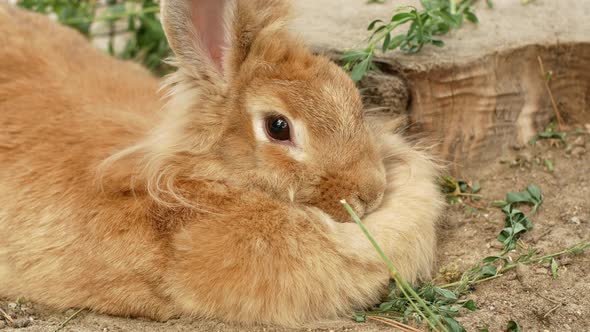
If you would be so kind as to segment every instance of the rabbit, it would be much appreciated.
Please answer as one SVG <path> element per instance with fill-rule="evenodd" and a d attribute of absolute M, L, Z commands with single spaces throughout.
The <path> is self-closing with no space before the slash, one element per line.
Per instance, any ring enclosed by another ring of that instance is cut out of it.
<path fill-rule="evenodd" d="M 358 90 L 345 71 L 322 55 L 313 55 L 289 29 L 289 2 L 282 0 L 168 0 L 161 2 L 161 19 L 177 68 L 162 84 L 138 65 L 111 58 L 90 46 L 83 36 L 40 15 L 0 4 L 0 163 L 0 297 L 22 297 L 59 309 L 78 307 L 106 314 L 162 320 L 183 316 L 248 324 L 294 326 L 342 316 L 377 303 L 386 291 L 390 275 L 383 261 L 339 201 L 347 200 L 405 279 L 413 283 L 430 278 L 436 243 L 436 224 L 445 206 L 436 182 L 440 167 L 428 151 L 408 142 L 399 131 L 404 119 L 387 119 L 364 113 Z"/>

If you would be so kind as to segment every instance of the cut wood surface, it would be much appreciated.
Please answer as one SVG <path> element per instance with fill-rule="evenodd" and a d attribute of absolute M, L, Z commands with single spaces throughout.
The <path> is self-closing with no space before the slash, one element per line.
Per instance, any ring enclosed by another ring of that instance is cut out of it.
<path fill-rule="evenodd" d="M 427 133 L 438 142 L 439 152 L 450 161 L 455 173 L 470 173 L 493 162 L 514 145 L 524 144 L 555 116 L 537 58 L 542 59 L 546 71 L 551 72 L 550 88 L 555 98 L 556 104 L 567 123 L 574 124 L 590 123 L 590 1 L 568 0 L 537 0 L 525 6 L 518 0 L 495 0 L 493 9 L 488 9 L 483 0 L 475 5 L 480 24 L 464 23 L 462 28 L 442 37 L 446 47 L 426 46 L 420 54 L 406 55 L 397 51 L 379 55 L 377 60 L 383 73 L 372 74 L 361 82 L 368 106 L 378 105 L 388 107 L 393 113 L 407 113 L 415 127 Z M 413 5 L 420 8 L 419 1 L 396 1 L 386 0 L 384 4 L 368 4 L 363 0 L 296 0 L 296 18 L 293 26 L 314 49 L 337 58 L 345 50 L 364 47 L 368 34 L 366 27 L 374 18 L 388 19 L 395 8 L 402 5 Z"/>

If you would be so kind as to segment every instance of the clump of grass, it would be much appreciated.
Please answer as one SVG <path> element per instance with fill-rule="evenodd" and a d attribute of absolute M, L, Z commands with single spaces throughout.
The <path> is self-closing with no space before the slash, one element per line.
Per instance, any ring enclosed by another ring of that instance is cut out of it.
<path fill-rule="evenodd" d="M 590 248 L 590 241 L 583 241 L 574 245 L 553 253 L 545 255 L 540 255 L 539 250 L 527 246 L 520 242 L 520 246 L 523 251 L 520 255 L 515 258 L 509 258 L 505 255 L 491 256 L 484 258 L 481 262 L 465 272 L 459 281 L 454 282 L 439 286 L 441 288 L 452 289 L 457 294 L 466 294 L 477 284 L 500 277 L 509 271 L 514 269 L 519 265 L 551 264 L 554 260 L 553 266 L 557 266 L 557 258 L 562 256 L 577 255 L 581 254 Z"/>
<path fill-rule="evenodd" d="M 459 180 L 449 175 L 440 176 L 439 182 L 439 186 L 441 190 L 445 195 L 449 204 L 455 204 L 466 203 L 471 206 L 472 206 L 483 197 L 478 193 L 481 191 L 481 187 L 478 182 L 471 182 L 464 180 Z"/>
<path fill-rule="evenodd" d="M 531 184 L 524 192 L 511 192 L 506 195 L 506 200 L 496 203 L 501 205 L 506 214 L 506 218 L 510 220 L 510 231 L 504 228 L 498 238 L 505 246 L 503 251 L 497 255 L 487 257 L 463 273 L 458 281 L 440 285 L 429 283 L 417 287 L 413 287 L 403 280 L 356 214 L 346 202 L 342 201 L 343 205 L 371 242 L 389 268 L 392 277 L 389 294 L 379 306 L 368 311 L 356 313 L 353 318 L 359 322 L 363 322 L 370 318 L 384 323 L 391 322 L 399 322 L 405 324 L 413 320 L 417 322 L 426 321 L 431 329 L 443 331 L 460 332 L 465 331 L 464 327 L 454 318 L 464 310 L 474 311 L 478 308 L 473 300 L 465 300 L 461 298 L 475 289 L 475 285 L 498 278 L 520 265 L 550 264 L 550 268 L 553 278 L 558 278 L 558 258 L 567 255 L 578 255 L 590 249 L 590 241 L 584 241 L 554 253 L 543 255 L 536 249 L 525 245 L 518 237 L 523 231 L 517 231 L 526 224 L 532 228 L 532 222 L 528 217 L 520 215 L 516 207 L 519 203 L 532 205 L 533 214 L 542 203 L 542 194 L 539 188 Z M 506 247 L 520 250 L 516 258 L 506 256 Z M 511 331 L 519 331 L 520 327 L 512 320 L 507 328 Z M 406 325 L 402 326 L 391 324 L 405 331 L 415 331 Z M 504 241 L 509 237 L 511 241 Z"/>
<path fill-rule="evenodd" d="M 43 0 L 20 0 L 16 3 L 23 8 L 44 14 L 53 16 L 61 23 L 76 29 L 87 37 L 91 37 L 92 33 L 91 29 L 92 25 L 98 22 L 103 22 L 110 25 L 110 31 L 108 35 L 108 50 L 111 55 L 115 55 L 123 59 L 132 59 L 141 63 L 156 74 L 166 74 L 171 68 L 161 61 L 171 53 L 158 17 L 159 5 L 155 0 L 107 0 L 105 6 L 99 6 L 96 1 Z M 126 33 L 129 37 L 122 52 L 116 55 L 113 46 L 116 35 Z M 126 21 L 126 27 L 116 31 L 114 23 L 122 20 Z M 101 14 L 97 13 L 101 10 Z"/>
<path fill-rule="evenodd" d="M 350 206 L 345 200 L 340 200 L 344 207 L 365 234 L 388 267 L 391 277 L 394 281 L 399 291 L 402 293 L 407 305 L 422 318 L 428 323 L 431 328 L 435 330 L 439 327 L 441 331 L 448 331 L 438 315 L 435 315 L 428 304 L 424 300 L 404 278 L 399 274 L 397 270 L 385 254 L 363 223 Z"/>
<path fill-rule="evenodd" d="M 438 47 L 444 46 L 444 42 L 437 37 L 461 26 L 465 20 L 476 23 L 478 19 L 472 6 L 477 0 L 421 0 L 422 9 L 411 6 L 406 6 L 396 9 L 389 20 L 376 19 L 369 24 L 367 29 L 371 32 L 368 45 L 362 50 L 355 50 L 345 53 L 340 60 L 344 62 L 344 67 L 350 71 L 352 79 L 356 81 L 360 80 L 368 70 L 375 68 L 372 61 L 375 53 L 378 49 L 384 52 L 398 49 L 405 53 L 417 53 L 426 45 L 431 44 Z M 409 25 L 407 32 L 395 34 L 394 30 L 405 25 Z M 493 6 L 491 1 L 487 1 L 489 7 Z"/>
<path fill-rule="evenodd" d="M 560 143 L 565 146 L 566 144 L 566 139 L 567 133 L 560 131 L 556 130 L 556 122 L 552 122 L 541 132 L 540 132 L 529 141 L 529 145 L 535 145 L 535 143 L 541 140 L 551 140 L 555 141 L 556 140 Z"/>
<path fill-rule="evenodd" d="M 504 201 L 497 201 L 493 204 L 502 208 L 502 211 L 505 215 L 505 227 L 500 233 L 497 238 L 504 246 L 502 254 L 508 252 L 516 247 L 516 243 L 521 234 L 532 229 L 533 224 L 529 217 L 524 212 L 517 208 L 518 205 L 527 204 L 532 206 L 531 214 L 534 214 L 543 202 L 541 190 L 536 185 L 531 185 L 521 192 L 508 192 Z"/>

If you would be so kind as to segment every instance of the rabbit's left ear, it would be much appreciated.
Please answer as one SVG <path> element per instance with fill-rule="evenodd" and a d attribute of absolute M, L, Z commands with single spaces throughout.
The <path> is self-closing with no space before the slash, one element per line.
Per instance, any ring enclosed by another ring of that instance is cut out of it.
<path fill-rule="evenodd" d="M 258 36 L 267 28 L 271 30 L 283 27 L 282 21 L 287 15 L 289 7 L 285 0 L 166 0 L 162 2 L 161 14 L 162 22 L 169 44 L 176 56 L 179 66 L 195 78 L 211 81 L 212 78 L 219 78 L 225 81 L 239 70 L 240 66 L 247 57 L 253 44 Z"/>

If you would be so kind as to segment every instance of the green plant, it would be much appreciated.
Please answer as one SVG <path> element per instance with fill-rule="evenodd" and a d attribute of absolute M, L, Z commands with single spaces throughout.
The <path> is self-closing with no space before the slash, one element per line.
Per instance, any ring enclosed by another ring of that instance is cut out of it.
<path fill-rule="evenodd" d="M 21 7 L 33 11 L 47 15 L 54 14 L 59 22 L 65 22 L 70 20 L 72 21 L 69 25 L 87 36 L 90 32 L 90 27 L 93 20 L 96 7 L 96 1 L 73 0 L 20 0 L 16 3 Z"/>
<path fill-rule="evenodd" d="M 419 287 L 415 288 L 415 292 L 423 299 L 433 313 L 436 318 L 443 321 L 448 331 L 465 331 L 458 321 L 454 318 L 459 314 L 461 309 L 465 309 L 471 311 L 477 310 L 475 302 L 471 300 L 460 300 L 455 292 L 430 284 Z M 368 317 L 375 316 L 387 319 L 397 319 L 404 323 L 409 323 L 410 318 L 420 322 L 420 315 L 416 313 L 414 309 L 408 305 L 408 299 L 401 297 L 395 288 L 395 283 L 391 283 L 389 295 L 378 307 L 373 310 L 362 313 L 357 313 L 355 317 L 357 321 L 363 321 Z"/>
<path fill-rule="evenodd" d="M 387 22 L 377 18 L 369 24 L 367 29 L 371 32 L 368 45 L 365 49 L 349 51 L 341 57 L 345 68 L 350 71 L 352 79 L 356 81 L 360 80 L 366 72 L 374 67 L 372 60 L 377 49 L 385 52 L 398 49 L 406 53 L 415 53 L 420 51 L 424 45 L 430 44 L 440 47 L 444 46 L 444 42 L 437 37 L 461 26 L 464 20 L 477 23 L 478 19 L 473 10 L 472 6 L 476 0 L 421 0 L 422 9 L 406 5 L 395 10 L 391 18 Z M 398 27 L 409 24 L 407 32 L 395 34 L 393 33 Z M 487 1 L 488 7 L 492 5 L 491 1 Z"/>
<path fill-rule="evenodd" d="M 548 159 L 543 159 L 543 161 L 547 170 L 551 173 L 555 170 L 552 160 Z"/>
<path fill-rule="evenodd" d="M 168 56 L 170 52 L 164 33 L 158 18 L 159 6 L 155 0 L 129 0 L 125 1 L 108 0 L 102 11 L 98 14 L 100 8 L 94 0 L 89 1 L 77 0 L 73 1 L 65 0 L 19 0 L 17 4 L 23 8 L 48 15 L 54 15 L 60 23 L 70 26 L 88 37 L 92 36 L 91 28 L 94 23 L 103 22 L 110 25 L 110 31 L 108 37 L 108 51 L 112 54 L 124 59 L 133 59 L 142 63 L 149 69 L 158 74 L 165 74 L 170 68 L 161 61 Z M 122 52 L 114 54 L 114 38 L 120 33 L 126 33 L 129 37 Z M 126 20 L 126 28 L 115 31 L 114 22 Z"/>
<path fill-rule="evenodd" d="M 478 182 L 470 182 L 463 180 L 459 180 L 449 175 L 440 176 L 439 183 L 440 190 L 445 194 L 447 201 L 451 204 L 463 203 L 464 202 L 470 205 L 475 201 L 480 200 L 482 196 L 479 194 L 481 187 Z"/>
<path fill-rule="evenodd" d="M 502 208 L 502 211 L 505 215 L 505 227 L 500 233 L 497 238 L 504 246 L 503 254 L 509 251 L 516 247 L 516 243 L 521 234 L 533 228 L 533 224 L 527 215 L 516 207 L 519 205 L 526 204 L 533 205 L 531 212 L 533 215 L 542 203 L 542 194 L 540 189 L 533 185 L 529 185 L 525 191 L 521 192 L 511 192 L 507 193 L 505 201 L 498 201 L 494 203 L 497 206 Z"/>
<path fill-rule="evenodd" d="M 479 263 L 464 272 L 459 281 L 454 282 L 438 286 L 441 288 L 452 289 L 457 294 L 465 294 L 469 293 L 473 286 L 480 283 L 501 277 L 507 272 L 514 269 L 520 264 L 525 265 L 546 264 L 556 260 L 557 257 L 581 254 L 590 248 L 590 241 L 583 241 L 559 251 L 545 255 L 539 255 L 539 251 L 534 248 L 528 247 L 523 244 L 520 245 L 522 252 L 515 258 L 508 258 L 502 254 L 497 256 L 489 256 L 485 258 Z"/>
<path fill-rule="evenodd" d="M 444 331 L 460 332 L 465 330 L 455 318 L 460 314 L 462 309 L 472 311 L 477 310 L 476 302 L 469 300 L 465 300 L 461 298 L 475 289 L 474 285 L 498 278 L 520 265 L 550 264 L 550 268 L 553 278 L 558 278 L 558 266 L 557 259 L 563 256 L 581 254 L 590 248 L 590 241 L 583 241 L 565 249 L 546 255 L 541 255 L 537 249 L 527 246 L 521 241 L 517 239 L 519 233 L 509 232 L 515 242 L 514 249 L 518 249 L 518 254 L 515 258 L 506 256 L 507 251 L 504 238 L 499 236 L 498 240 L 505 245 L 505 249 L 497 255 L 486 257 L 476 264 L 462 273 L 458 281 L 440 285 L 432 283 L 425 284 L 418 287 L 411 287 L 404 281 L 400 279 L 394 266 L 387 258 L 359 219 L 348 205 L 343 201 L 344 206 L 366 235 L 384 260 L 390 270 L 392 277 L 389 288 L 389 294 L 380 305 L 367 311 L 355 313 L 353 317 L 357 322 L 363 322 L 370 318 L 384 323 L 395 322 L 402 325 L 390 324 L 404 331 L 416 331 L 405 324 L 411 321 L 422 322 L 426 321 L 432 329 L 437 330 L 439 328 Z M 510 217 L 523 223 L 522 216 L 517 216 L 517 204 L 530 204 L 534 213 L 542 203 L 542 193 L 536 186 L 532 185 L 522 192 L 508 192 L 505 201 L 498 202 L 507 213 L 506 219 Z M 512 330 L 518 331 L 518 324 L 511 322 Z M 532 222 L 525 216 L 527 225 L 532 226 Z M 516 222 L 513 227 L 519 230 Z"/>
<path fill-rule="evenodd" d="M 556 258 L 569 255 L 578 255 L 590 249 L 590 241 L 583 241 L 573 246 L 547 255 L 539 255 L 539 250 L 521 245 L 523 252 L 515 258 L 511 259 L 503 255 L 486 257 L 479 263 L 464 272 L 459 281 L 441 285 L 426 284 L 414 289 L 416 294 L 423 299 L 435 316 L 443 319 L 448 331 L 464 331 L 463 327 L 454 318 L 461 313 L 461 309 L 473 311 L 478 309 L 474 301 L 461 299 L 461 297 L 473 291 L 475 285 L 501 277 L 506 273 L 514 269 L 519 265 L 534 265 L 550 263 L 552 272 L 557 268 Z M 390 285 L 390 292 L 386 299 L 377 307 L 365 312 L 356 313 L 353 318 L 360 323 L 373 316 L 407 323 L 412 319 L 420 322 L 420 315 L 416 313 L 414 308 L 409 305 L 408 299 L 401 295 L 395 290 L 396 285 L 394 281 Z"/>
<path fill-rule="evenodd" d="M 162 60 L 170 54 L 170 50 L 163 30 L 159 20 L 156 15 L 159 11 L 159 5 L 153 0 L 143 0 L 142 5 L 143 11 L 130 14 L 127 18 L 128 24 L 128 31 L 132 33 L 131 37 L 121 55 L 122 58 L 129 59 L 138 59 L 148 67 L 153 70 L 167 71 L 169 68 L 163 65 Z"/>
<path fill-rule="evenodd" d="M 432 329 L 437 330 L 437 327 L 441 327 L 441 331 L 448 331 L 444 324 L 441 320 L 439 315 L 435 315 L 431 309 L 431 305 L 427 304 L 423 298 L 415 290 L 398 272 L 397 270 L 381 249 L 379 245 L 350 206 L 345 200 L 340 200 L 344 207 L 364 233 L 381 257 L 387 266 L 389 270 L 391 277 L 400 293 L 403 294 L 404 303 L 411 310 L 418 315 L 417 320 L 424 319 Z"/>
<path fill-rule="evenodd" d="M 507 325 L 507 326 L 506 330 L 510 332 L 521 332 L 521 328 L 520 327 L 515 321 L 511 320 L 510 320 Z"/>
<path fill-rule="evenodd" d="M 545 131 L 540 132 L 528 142 L 530 145 L 534 145 L 537 141 L 542 140 L 548 139 L 551 140 L 558 140 L 561 144 L 565 145 L 566 143 L 565 139 L 567 135 L 565 132 L 561 132 L 556 130 L 556 126 L 555 122 L 551 122 L 544 130 Z"/>

